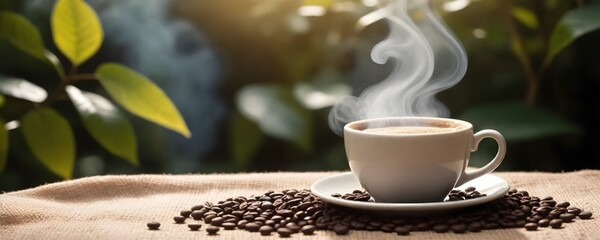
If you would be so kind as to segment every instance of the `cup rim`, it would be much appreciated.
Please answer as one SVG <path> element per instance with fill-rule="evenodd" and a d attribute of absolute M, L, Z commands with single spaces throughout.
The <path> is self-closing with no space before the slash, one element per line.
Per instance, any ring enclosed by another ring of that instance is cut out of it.
<path fill-rule="evenodd" d="M 460 133 L 467 131 L 472 131 L 473 125 L 469 122 L 463 120 L 450 118 L 436 117 L 425 117 L 407 116 L 405 117 L 395 117 L 373 118 L 359 120 L 348 123 L 344 126 L 344 132 L 349 133 L 363 135 L 377 136 L 388 137 L 408 137 L 429 136 L 448 135 Z M 418 133 L 396 134 L 387 134 L 379 133 L 367 132 L 353 128 L 352 126 L 359 124 L 376 121 L 396 120 L 399 119 L 403 119 L 410 120 L 408 119 L 421 120 L 442 121 L 449 122 L 453 122 L 465 126 L 465 127 L 457 130 L 444 132 L 424 133 Z"/>

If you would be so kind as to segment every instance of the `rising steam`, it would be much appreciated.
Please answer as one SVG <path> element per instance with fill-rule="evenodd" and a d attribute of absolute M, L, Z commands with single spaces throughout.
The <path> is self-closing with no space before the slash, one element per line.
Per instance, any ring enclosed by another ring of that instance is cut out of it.
<path fill-rule="evenodd" d="M 445 105 L 435 98 L 436 94 L 457 84 L 465 74 L 467 66 L 467 56 L 462 46 L 445 25 L 429 8 L 428 1 L 418 0 L 391 0 L 390 4 L 384 7 L 385 17 L 389 24 L 389 36 L 373 48 L 371 55 L 374 62 L 381 64 L 391 61 L 394 66 L 392 73 L 383 81 L 364 90 L 359 97 L 345 97 L 333 107 L 329 115 L 329 124 L 333 131 L 339 135 L 343 135 L 343 128 L 346 123 L 358 120 L 370 118 L 405 116 L 430 116 L 445 117 L 449 116 L 449 112 Z"/>

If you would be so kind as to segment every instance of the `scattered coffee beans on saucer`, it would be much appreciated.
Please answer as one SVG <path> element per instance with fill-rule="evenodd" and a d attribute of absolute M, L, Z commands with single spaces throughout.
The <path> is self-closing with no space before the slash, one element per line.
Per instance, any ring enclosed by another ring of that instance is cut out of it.
<path fill-rule="evenodd" d="M 549 228 L 560 229 L 580 219 L 592 219 L 592 213 L 573 206 L 568 202 L 558 202 L 551 197 L 542 198 L 530 196 L 528 192 L 512 189 L 500 198 L 487 203 L 431 217 L 387 217 L 368 214 L 351 209 L 327 203 L 313 195 L 309 190 L 288 189 L 281 191 L 269 191 L 261 195 L 241 196 L 229 198 L 215 203 L 207 202 L 193 206 L 188 210 L 184 210 L 173 220 L 183 223 L 180 217 L 189 218 L 188 225 L 191 229 L 202 224 L 207 224 L 206 230 L 209 235 L 217 235 L 220 229 L 231 230 L 242 230 L 268 236 L 275 232 L 279 237 L 287 238 L 294 234 L 313 235 L 316 230 L 333 232 L 337 235 L 345 235 L 353 231 L 378 231 L 408 236 L 411 232 L 424 231 L 433 231 L 439 233 L 463 234 L 467 232 L 475 233 L 485 230 L 508 228 L 523 228 L 528 231 L 538 231 Z M 485 196 L 472 187 L 463 190 L 452 190 L 445 201 L 460 201 Z M 362 190 L 356 190 L 351 193 L 331 195 L 339 198 L 356 201 L 372 201 L 371 195 Z M 161 225 L 155 221 L 147 224 L 149 229 L 156 230 Z"/>
<path fill-rule="evenodd" d="M 451 191 L 448 195 L 445 201 L 456 201 L 470 199 L 487 196 L 486 194 L 481 194 L 480 192 L 476 191 L 475 187 L 468 187 L 464 191 L 456 189 Z M 334 197 L 339 198 L 347 200 L 365 202 L 374 202 L 373 198 L 364 190 L 355 190 L 351 193 L 341 194 L 339 193 L 335 193 L 330 196 Z"/>

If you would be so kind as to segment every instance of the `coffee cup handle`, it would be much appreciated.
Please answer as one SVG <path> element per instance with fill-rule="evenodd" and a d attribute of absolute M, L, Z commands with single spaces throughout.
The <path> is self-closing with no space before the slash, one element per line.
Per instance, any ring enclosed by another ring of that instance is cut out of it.
<path fill-rule="evenodd" d="M 471 148 L 471 152 L 475 152 L 478 147 L 480 142 L 485 138 L 491 138 L 495 140 L 498 144 L 498 151 L 495 157 L 488 164 L 483 167 L 476 170 L 467 172 L 468 171 L 464 170 L 457 182 L 455 186 L 459 186 L 467 182 L 493 171 L 500 165 L 503 160 L 505 156 L 506 150 L 506 144 L 505 140 L 502 135 L 498 132 L 494 130 L 482 130 L 473 135 L 473 144 Z"/>

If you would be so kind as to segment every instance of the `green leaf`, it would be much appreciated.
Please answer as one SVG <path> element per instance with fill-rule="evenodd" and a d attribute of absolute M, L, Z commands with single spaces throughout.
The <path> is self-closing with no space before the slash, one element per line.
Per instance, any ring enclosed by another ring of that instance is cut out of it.
<path fill-rule="evenodd" d="M 44 89 L 32 83 L 22 79 L 6 76 L 0 74 L 0 93 L 17 98 L 24 99 L 33 102 L 40 103 L 46 100 L 48 94 Z"/>
<path fill-rule="evenodd" d="M 312 122 L 308 111 L 297 104 L 293 96 L 290 89 L 274 85 L 255 84 L 251 85 L 247 85 L 238 92 L 236 98 L 236 104 L 238 109 L 242 115 L 258 124 L 259 128 L 267 135 L 277 138 L 287 140 L 292 142 L 305 151 L 310 151 L 311 147 Z"/>
<path fill-rule="evenodd" d="M 568 12 L 559 20 L 552 33 L 550 39 L 548 52 L 544 64 L 546 66 L 550 64 L 555 56 L 562 50 L 568 46 L 578 38 L 588 33 L 596 30 L 600 28 L 600 4 L 596 4 L 575 9 Z"/>
<path fill-rule="evenodd" d="M 6 122 L 2 119 L 0 117 L 0 172 L 4 171 L 6 164 L 8 152 L 9 143 L 8 140 L 9 140 L 8 131 L 5 126 Z"/>
<path fill-rule="evenodd" d="M 133 128 L 127 118 L 122 115 L 119 111 L 112 103 L 102 96 L 89 92 L 83 91 L 73 86 L 67 86 L 66 91 L 80 115 L 84 125 L 93 138 L 97 140 L 104 148 L 113 154 L 122 158 L 136 165 L 138 164 L 137 157 L 137 144 Z"/>
<path fill-rule="evenodd" d="M 188 138 L 192 135 L 177 109 L 165 93 L 156 85 L 144 76 L 139 73 L 120 64 L 114 63 L 106 63 L 97 68 L 95 75 L 114 100 L 120 104 L 127 110 L 133 114 L 177 132 Z"/>
<path fill-rule="evenodd" d="M 21 126 L 25 140 L 33 154 L 37 158 L 52 172 L 65 179 L 71 179 L 73 170 L 75 158 L 75 146 L 74 137 L 69 123 L 54 110 L 47 108 L 39 108 L 29 112 L 21 119 Z"/>
<path fill-rule="evenodd" d="M 244 169 L 248 162 L 254 155 L 258 151 L 264 140 L 264 137 L 257 125 L 253 122 L 238 113 L 234 117 L 230 125 L 230 144 L 232 151 L 234 163 L 238 169 Z"/>
<path fill-rule="evenodd" d="M 51 24 L 54 42 L 60 51 L 75 65 L 80 65 L 91 57 L 97 52 L 101 45 L 103 40 L 103 31 L 99 20 L 93 9 L 83 0 L 58 0 L 54 7 L 51 18 Z"/>
<path fill-rule="evenodd" d="M 45 59 L 45 49 L 41 35 L 37 28 L 28 20 L 24 17 L 18 14 L 9 12 L 0 12 L 0 37 L 8 42 L 20 50 L 30 55 L 39 59 Z"/>
<path fill-rule="evenodd" d="M 537 29 L 539 25 L 538 19 L 537 18 L 535 14 L 531 11 L 525 8 L 524 8 L 516 6 L 512 8 L 512 14 L 515 19 L 516 19 L 524 25 L 532 29 Z"/>
<path fill-rule="evenodd" d="M 471 122 L 480 129 L 484 129 L 488 128 L 497 130 L 504 136 L 507 141 L 515 141 L 528 140 L 551 136 L 571 134 L 575 134 L 580 131 L 576 126 L 568 122 L 559 116 L 541 109 L 530 106 L 520 102 L 510 102 L 512 103 L 486 104 L 470 109 L 463 114 L 460 118 Z"/>
<path fill-rule="evenodd" d="M 18 14 L 7 12 L 0 12 L 0 39 L 4 39 L 13 46 L 30 55 L 53 67 L 62 78 L 65 75 L 59 60 L 50 52 L 46 50 L 40 33 L 38 30 L 29 20 Z"/>
<path fill-rule="evenodd" d="M 5 100 L 3 95 L 0 95 L 0 107 L 2 107 L 4 105 L 5 101 Z"/>

